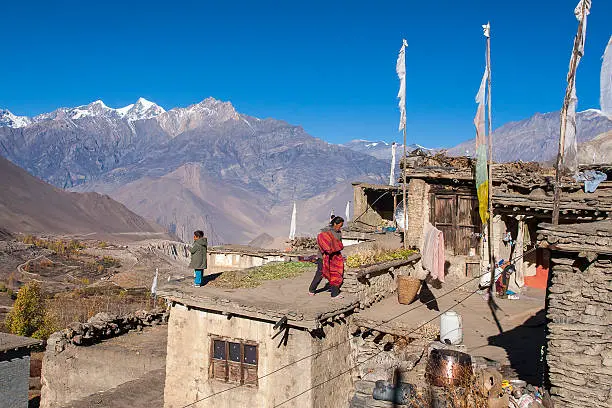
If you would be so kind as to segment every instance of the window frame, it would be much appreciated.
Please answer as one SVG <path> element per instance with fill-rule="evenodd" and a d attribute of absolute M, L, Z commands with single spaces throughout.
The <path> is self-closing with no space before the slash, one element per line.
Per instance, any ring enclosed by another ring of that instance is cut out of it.
<path fill-rule="evenodd" d="M 258 381 L 257 376 L 259 361 L 259 345 L 257 342 L 246 340 L 214 335 L 210 335 L 209 372 L 209 379 L 212 379 L 229 384 L 238 384 L 250 387 L 258 387 Z M 240 345 L 240 361 L 238 362 L 231 360 L 229 355 L 230 343 L 236 343 Z M 255 347 L 255 364 L 245 363 L 245 346 L 250 346 Z M 224 343 L 225 359 L 218 359 L 214 357 L 215 345 L 215 341 L 220 341 Z M 235 371 L 238 368 L 240 375 L 239 381 L 232 378 L 232 367 Z M 223 378 L 214 374 L 220 370 L 220 368 L 224 370 Z M 247 381 L 250 376 L 253 381 Z"/>

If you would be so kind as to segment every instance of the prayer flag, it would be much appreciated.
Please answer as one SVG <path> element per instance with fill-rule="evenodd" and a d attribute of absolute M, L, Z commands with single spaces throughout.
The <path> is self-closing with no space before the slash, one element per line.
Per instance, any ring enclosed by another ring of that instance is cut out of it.
<path fill-rule="evenodd" d="M 396 65 L 396 71 L 400 81 L 400 85 L 397 97 L 399 98 L 400 120 L 399 126 L 399 130 L 405 129 L 406 125 L 406 104 L 405 100 L 406 94 L 406 78 L 405 55 L 405 49 L 408 45 L 406 40 L 403 38 L 403 43 L 399 53 Z"/>
<path fill-rule="evenodd" d="M 478 93 L 475 99 L 478 106 L 476 115 L 474 119 L 474 123 L 476 128 L 476 179 L 477 194 L 479 202 L 479 212 L 482 223 L 486 224 L 489 218 L 488 207 L 488 188 L 487 149 L 485 134 L 485 89 L 488 76 L 488 67 L 486 67 L 483 75 Z"/>
<path fill-rule="evenodd" d="M 296 221 L 297 211 L 296 204 L 294 201 L 294 204 L 292 214 L 291 223 L 290 228 L 289 239 L 293 240 L 295 238 L 296 232 Z"/>
<path fill-rule="evenodd" d="M 576 173 L 578 168 L 577 155 L 577 134 L 576 111 L 577 104 L 576 83 L 576 71 L 584 52 L 587 22 L 587 17 L 590 12 L 591 0 L 580 0 L 574 11 L 577 20 L 581 22 L 582 26 L 582 30 L 576 36 L 570 62 L 570 66 L 567 78 L 568 86 L 570 90 L 569 99 L 567 107 L 567 119 L 565 123 L 565 133 L 564 154 L 562 158 L 562 166 L 572 172 Z M 575 64 L 572 66 L 572 61 L 575 57 Z"/>

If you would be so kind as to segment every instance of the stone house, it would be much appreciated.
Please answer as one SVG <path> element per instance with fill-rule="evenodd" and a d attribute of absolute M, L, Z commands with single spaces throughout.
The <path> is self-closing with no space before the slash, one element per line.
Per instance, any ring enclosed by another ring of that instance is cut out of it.
<path fill-rule="evenodd" d="M 0 332 L 0 406 L 4 407 L 19 408 L 28 408 L 28 398 L 30 367 L 30 356 L 32 348 L 37 347 L 42 345 L 42 341 Z"/>
<path fill-rule="evenodd" d="M 270 262 L 286 261 L 292 258 L 286 254 L 280 251 L 241 245 L 223 245 L 219 246 L 209 246 L 207 252 L 207 258 L 208 270 L 214 272 L 247 268 L 261 266 Z M 143 249 L 153 252 L 162 257 L 167 257 L 175 261 L 182 262 L 186 268 L 192 258 L 189 249 L 192 245 L 180 242 L 164 240 L 151 240 L 146 242 Z"/>
<path fill-rule="evenodd" d="M 397 273 L 409 273 L 416 265 L 421 257 L 417 254 L 409 258 L 365 270 L 349 269 L 345 272 L 344 299 L 332 300 L 327 292 L 322 292 L 311 298 L 307 292 L 312 273 L 304 273 L 297 278 L 269 281 L 256 288 L 225 289 L 210 287 L 194 288 L 185 283 L 172 282 L 159 289 L 159 294 L 171 304 L 168 332 L 168 346 L 164 403 L 166 408 L 179 408 L 191 403 L 195 407 L 238 407 L 242 406 L 273 407 L 281 403 L 287 407 L 346 407 L 354 389 L 352 372 L 356 362 L 350 343 L 350 323 L 356 314 L 394 292 L 396 288 L 395 277 Z"/>
<path fill-rule="evenodd" d="M 423 248 L 425 223 L 429 222 L 444 233 L 448 273 L 470 277 L 488 263 L 488 246 L 483 238 L 475 186 L 474 165 L 471 159 L 466 157 L 424 156 L 418 154 L 409 158 L 403 168 L 407 183 L 408 219 L 408 229 L 406 239 L 409 245 L 418 248 Z M 535 236 L 539 222 L 549 222 L 552 216 L 554 169 L 540 167 L 538 163 L 500 163 L 493 166 L 493 247 L 496 259 L 516 259 L 516 268 L 530 281 L 545 286 L 548 269 L 547 253 L 535 247 Z M 612 213 L 612 181 L 603 181 L 594 193 L 584 193 L 582 184 L 571 178 L 564 178 L 560 217 L 563 224 L 589 222 L 609 218 Z M 363 183 L 354 183 L 355 222 L 371 229 L 382 222 L 392 222 L 395 205 L 402 200 L 402 184 L 395 186 L 380 186 Z M 609 173 L 608 180 L 612 174 L 609 168 L 599 167 L 595 169 Z M 523 256 L 524 248 L 532 249 Z"/>
<path fill-rule="evenodd" d="M 93 316 L 85 323 L 74 322 L 68 327 L 51 335 L 47 340 L 42 366 L 40 408 L 56 408 L 65 407 L 94 395 L 99 395 L 134 381 L 139 381 L 144 378 L 150 381 L 153 374 L 160 372 L 164 373 L 167 332 L 165 325 L 167 315 L 164 310 L 154 310 L 148 311 L 143 310 L 123 315 L 101 312 Z"/>
<path fill-rule="evenodd" d="M 547 300 L 548 338 L 546 357 L 552 396 L 556 406 L 581 408 L 592 407 L 612 407 L 612 221 L 608 220 L 588 224 L 555 226 L 542 223 L 538 232 L 539 247 L 550 252 L 551 265 L 551 283 Z"/>
<path fill-rule="evenodd" d="M 262 249 L 238 245 L 226 245 L 222 246 L 212 247 L 208 249 L 207 256 L 208 267 L 209 271 L 218 271 L 239 269 L 243 269 L 261 266 L 271 262 L 282 262 L 289 259 L 283 252 L 279 251 Z"/>

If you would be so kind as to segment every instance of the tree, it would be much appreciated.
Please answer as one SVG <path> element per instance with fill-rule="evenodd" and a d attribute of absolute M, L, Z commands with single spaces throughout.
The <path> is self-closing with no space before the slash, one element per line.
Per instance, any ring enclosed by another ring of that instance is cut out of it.
<path fill-rule="evenodd" d="M 46 335 L 40 331 L 47 332 L 44 328 L 49 321 L 45 317 L 45 303 L 41 289 L 37 282 L 29 282 L 19 289 L 14 305 L 6 318 L 5 325 L 11 333 L 22 336 L 30 336 L 40 337 Z"/>

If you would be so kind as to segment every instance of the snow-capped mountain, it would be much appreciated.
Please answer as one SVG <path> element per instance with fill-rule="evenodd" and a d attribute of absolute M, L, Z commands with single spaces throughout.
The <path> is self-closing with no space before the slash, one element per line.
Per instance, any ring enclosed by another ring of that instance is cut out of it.
<path fill-rule="evenodd" d="M 38 115 L 32 118 L 25 116 L 17 116 L 6 110 L 0 110 L 0 127 L 22 128 L 32 124 L 50 120 L 65 120 L 76 121 L 86 118 L 104 118 L 108 119 L 134 121 L 154 118 L 166 111 L 158 105 L 143 98 L 140 98 L 134 103 L 118 109 L 107 107 L 104 102 L 100 100 L 95 101 L 87 105 L 78 106 L 73 108 L 59 108 L 52 112 Z"/>
<path fill-rule="evenodd" d="M 7 110 L 0 110 L 0 127 L 5 126 L 3 127 L 21 128 L 27 126 L 32 122 L 30 118 L 26 116 L 17 116 L 13 114 Z"/>
<path fill-rule="evenodd" d="M 95 191 L 110 195 L 141 215 L 147 216 L 177 235 L 189 240 L 191 230 L 202 229 L 216 242 L 247 242 L 265 231 L 275 237 L 286 234 L 285 218 L 290 218 L 288 203 L 299 202 L 298 232 L 314 232 L 327 220 L 330 208 L 337 208 L 352 198 L 351 181 L 382 182 L 388 178 L 389 162 L 311 137 L 301 127 L 270 118 L 261 119 L 238 113 L 231 103 L 208 98 L 199 103 L 166 111 L 142 99 L 123 108 L 113 109 L 98 101 L 74 108 L 63 108 L 34 118 L 31 124 L 18 129 L 8 126 L 0 127 L 0 154 L 34 175 L 59 187 L 82 191 Z"/>
<path fill-rule="evenodd" d="M 141 97 L 137 101 L 135 104 L 131 104 L 125 107 L 114 110 L 123 118 L 133 121 L 153 118 L 165 112 L 165 111 L 162 107 Z"/>
<path fill-rule="evenodd" d="M 210 97 L 198 103 L 191 105 L 185 108 L 175 108 L 168 111 L 158 117 L 157 120 L 162 129 L 173 137 L 186 131 L 198 128 L 204 126 L 210 126 L 222 123 L 232 119 L 238 121 L 241 117 L 230 102 L 223 102 Z"/>
<path fill-rule="evenodd" d="M 382 160 L 391 161 L 392 153 L 392 144 L 384 141 L 372 141 L 360 139 L 356 139 L 342 145 L 352 150 L 362 153 L 368 154 Z M 432 151 L 434 150 L 422 146 L 418 144 L 407 145 L 407 152 L 410 152 L 418 148 Z M 398 143 L 396 153 L 398 161 L 403 152 L 403 144 Z"/>

